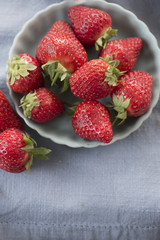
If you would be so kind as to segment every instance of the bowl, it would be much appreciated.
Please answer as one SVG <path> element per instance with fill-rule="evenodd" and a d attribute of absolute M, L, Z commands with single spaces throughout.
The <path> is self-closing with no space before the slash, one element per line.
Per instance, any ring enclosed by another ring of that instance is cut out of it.
<path fill-rule="evenodd" d="M 144 71 L 150 73 L 153 77 L 154 80 L 153 85 L 153 93 L 150 106 L 147 112 L 142 116 L 135 118 L 128 118 L 122 126 L 113 128 L 114 133 L 112 141 L 108 144 L 96 141 L 92 141 L 84 140 L 74 133 L 71 122 L 71 117 L 65 115 L 58 117 L 47 123 L 41 124 L 32 121 L 24 117 L 22 110 L 19 106 L 21 95 L 12 91 L 8 85 L 10 96 L 15 106 L 17 112 L 24 120 L 29 127 L 37 131 L 42 136 L 49 139 L 58 144 L 62 144 L 74 148 L 84 147 L 89 148 L 108 145 L 125 138 L 138 129 L 147 118 L 151 115 L 152 111 L 159 99 L 160 79 L 160 51 L 156 39 L 149 30 L 145 23 L 140 20 L 131 12 L 114 3 L 109 3 L 102 0 L 95 1 L 91 0 L 89 1 L 66 1 L 56 4 L 52 4 L 45 9 L 40 11 L 28 21 L 24 25 L 21 31 L 16 36 L 9 52 L 9 59 L 15 54 L 25 53 L 25 52 L 35 56 L 36 49 L 40 41 L 55 21 L 61 19 L 69 22 L 68 15 L 68 11 L 70 7 L 77 4 L 81 4 L 108 12 L 112 19 L 113 27 L 119 30 L 116 38 L 139 37 L 143 39 L 143 48 L 134 69 Z M 73 102 L 78 100 L 70 93 L 65 93 L 61 95 L 62 100 Z M 88 51 L 89 60 L 90 59 L 98 57 L 98 53 L 91 47 Z"/>

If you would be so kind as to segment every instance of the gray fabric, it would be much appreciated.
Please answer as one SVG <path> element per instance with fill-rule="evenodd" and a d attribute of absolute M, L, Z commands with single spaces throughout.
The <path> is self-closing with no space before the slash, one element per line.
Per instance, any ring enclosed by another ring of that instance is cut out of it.
<path fill-rule="evenodd" d="M 125 139 L 107 147 L 99 147 L 92 149 L 74 149 L 64 146 L 56 144 L 47 139 L 42 138 L 34 131 L 25 126 L 25 130 L 37 141 L 39 146 L 44 146 L 52 149 L 49 162 L 35 160 L 34 165 L 31 170 L 31 176 L 26 172 L 19 174 L 11 174 L 0 170 L 0 240 L 56 240 L 60 239 L 67 240 L 95 240 L 156 240 L 160 239 L 160 103 L 158 103 L 151 116 L 138 130 Z M 37 11 L 46 7 L 50 4 L 57 1 L 41 0 L 16 1 L 6 0 L 0 2 L 0 49 L 1 53 L 0 64 L 0 88 L 6 95 L 9 98 L 8 90 L 5 83 L 6 75 L 6 67 L 5 62 L 8 57 L 9 50 L 15 36 L 22 27 L 24 23 L 34 15 Z M 148 1 L 128 0 L 110 1 L 115 2 L 134 12 L 138 17 L 146 23 L 160 42 L 160 33 L 159 29 L 160 21 L 160 2 L 157 0 Z"/>

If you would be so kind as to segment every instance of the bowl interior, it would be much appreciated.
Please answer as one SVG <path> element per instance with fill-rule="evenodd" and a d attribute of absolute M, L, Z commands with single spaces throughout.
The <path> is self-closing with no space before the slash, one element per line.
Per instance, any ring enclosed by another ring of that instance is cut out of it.
<path fill-rule="evenodd" d="M 113 139 L 109 144 L 126 137 L 127 136 L 138 128 L 142 124 L 144 120 L 148 118 L 157 102 L 159 97 L 159 80 L 160 72 L 159 68 L 160 60 L 160 55 L 156 40 L 145 24 L 138 19 L 135 15 L 116 4 L 109 3 L 102 1 L 89 1 L 82 4 L 92 7 L 100 9 L 109 13 L 112 19 L 112 27 L 118 29 L 118 34 L 116 38 L 139 37 L 143 39 L 143 47 L 139 58 L 134 68 L 136 70 L 141 70 L 150 73 L 154 78 L 152 99 L 150 107 L 147 113 L 140 117 L 136 118 L 128 118 L 126 122 L 122 126 L 113 128 L 114 134 Z M 74 1 L 65 1 L 59 4 L 54 4 L 36 14 L 35 16 L 24 25 L 20 33 L 15 38 L 9 54 L 10 59 L 14 54 L 18 54 L 26 52 L 34 56 L 38 45 L 41 40 L 55 21 L 61 19 L 70 22 L 68 18 L 68 10 L 74 3 Z M 24 119 L 28 126 L 38 131 L 40 135 L 49 138 L 56 143 L 63 144 L 73 147 L 95 147 L 99 145 L 108 145 L 106 144 L 94 141 L 87 141 L 82 139 L 73 132 L 71 121 L 71 117 L 64 115 L 44 124 L 39 124 L 25 118 L 19 106 L 19 102 L 22 95 L 14 92 L 9 88 L 11 97 L 15 105 L 18 114 Z M 59 96 L 60 99 L 72 103 L 77 101 L 77 98 L 69 91 Z M 98 52 L 93 48 L 87 49 L 88 59 L 98 58 Z M 107 99 L 101 99 L 102 102 L 106 103 Z"/>

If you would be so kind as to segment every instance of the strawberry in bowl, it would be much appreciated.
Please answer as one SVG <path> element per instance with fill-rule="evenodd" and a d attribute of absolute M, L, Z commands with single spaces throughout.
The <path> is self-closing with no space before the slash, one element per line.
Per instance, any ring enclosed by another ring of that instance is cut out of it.
<path fill-rule="evenodd" d="M 117 67 L 116 63 L 113 63 L 113 67 L 109 60 L 101 59 L 94 59 L 86 63 L 74 73 L 71 76 L 69 80 L 70 85 L 72 93 L 78 97 L 84 99 L 93 100 L 100 99 L 106 97 L 111 94 L 115 86 L 117 85 L 118 81 L 118 77 L 124 74 L 126 72 L 120 72 Z"/>
<path fill-rule="evenodd" d="M 148 73 L 140 71 L 130 71 L 123 76 L 123 81 L 119 82 L 117 86 L 114 90 L 112 94 L 113 103 L 113 107 L 117 114 L 115 121 L 117 120 L 121 120 L 120 123 L 123 123 L 127 117 L 127 116 L 138 117 L 146 113 L 150 105 L 152 96 L 152 91 L 153 77 Z"/>
<path fill-rule="evenodd" d="M 142 39 L 141 39 L 137 37 L 133 37 L 131 38 L 119 39 L 110 41 L 106 46 L 105 48 L 101 50 L 99 56 L 103 58 L 105 58 L 109 57 L 113 60 L 117 60 L 119 61 L 119 65 L 116 67 L 121 71 L 131 71 L 135 65 L 138 58 L 139 57 L 142 46 Z"/>
<path fill-rule="evenodd" d="M 44 81 L 41 70 L 40 66 L 37 60 L 29 54 L 28 53 L 24 53 L 22 54 L 16 55 L 15 54 L 11 60 L 7 60 L 8 69 L 7 70 L 8 77 L 8 81 L 10 88 L 16 92 L 21 93 L 27 93 L 44 85 Z"/>
<path fill-rule="evenodd" d="M 108 143 L 112 140 L 113 136 L 113 132 L 111 123 L 110 114 L 107 108 L 101 103 L 97 101 L 90 100 L 86 100 L 79 103 L 72 117 L 72 125 L 74 132 L 82 138 L 88 140 L 95 140 L 101 142 Z"/>
<path fill-rule="evenodd" d="M 109 39 L 117 34 L 117 30 L 113 29 L 112 28 L 112 21 L 111 17 L 108 13 L 94 8 L 90 8 L 85 6 L 74 6 L 69 9 L 68 15 L 73 27 L 75 33 L 80 42 L 87 46 L 91 46 L 95 44 L 96 50 L 99 50 L 100 47 L 105 47 L 108 40 Z"/>
<path fill-rule="evenodd" d="M 70 25 L 66 21 L 60 20 L 55 22 L 45 36 L 43 37 L 36 50 L 36 58 L 39 63 L 44 71 L 51 79 L 52 85 L 59 79 L 63 81 L 65 86 L 64 91 L 68 89 L 68 81 L 70 74 L 74 72 L 87 61 L 87 53 L 82 45 L 75 36 L 75 35 Z"/>
<path fill-rule="evenodd" d="M 44 123 L 49 121 L 62 114 L 63 114 L 64 110 L 64 105 L 57 97 L 52 91 L 46 88 L 40 88 L 32 92 L 31 92 L 21 98 L 20 103 L 21 103 L 20 107 L 21 106 L 24 112 L 25 117 L 26 117 L 40 123 Z"/>

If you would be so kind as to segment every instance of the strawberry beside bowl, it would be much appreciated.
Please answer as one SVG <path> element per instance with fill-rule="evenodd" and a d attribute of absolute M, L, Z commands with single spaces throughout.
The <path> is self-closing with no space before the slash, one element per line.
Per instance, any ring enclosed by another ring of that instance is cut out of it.
<path fill-rule="evenodd" d="M 149 30 L 147 26 L 132 13 L 116 4 L 106 2 L 102 0 L 96 1 L 91 0 L 89 1 L 83 1 L 83 5 L 99 9 L 107 12 L 111 16 L 113 28 L 118 29 L 118 34 L 116 38 L 138 37 L 142 39 L 143 43 L 143 48 L 136 64 L 133 70 L 138 70 L 147 72 L 152 75 L 154 80 L 153 83 L 152 96 L 151 103 L 147 112 L 141 116 L 135 118 L 129 117 L 122 126 L 113 128 L 113 140 L 109 143 L 104 143 L 96 141 L 88 141 L 81 138 L 73 132 L 71 117 L 64 114 L 56 118 L 49 122 L 41 124 L 28 119 L 24 115 L 21 108 L 19 108 L 21 95 L 13 91 L 8 85 L 11 98 L 16 108 L 17 113 L 22 117 L 28 126 L 35 130 L 44 137 L 52 140 L 53 142 L 75 148 L 82 147 L 91 148 L 99 146 L 104 146 L 113 143 L 118 140 L 125 138 L 140 127 L 143 122 L 149 117 L 157 103 L 159 98 L 160 80 L 159 81 L 160 71 L 160 51 L 155 38 Z M 53 4 L 38 13 L 24 25 L 22 29 L 15 38 L 9 53 L 9 58 L 16 54 L 28 53 L 35 57 L 37 47 L 41 40 L 56 20 L 64 20 L 70 22 L 68 16 L 68 11 L 71 6 L 75 5 L 77 1 L 65 1 L 58 4 Z M 76 102 L 78 99 L 69 92 L 66 92 L 61 95 L 60 100 L 71 103 Z M 98 53 L 92 47 L 87 50 L 89 60 L 94 58 L 98 58 Z M 106 99 L 102 99 L 102 102 L 106 103 Z"/>

